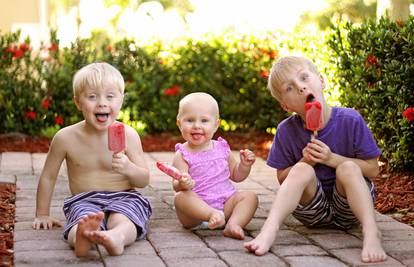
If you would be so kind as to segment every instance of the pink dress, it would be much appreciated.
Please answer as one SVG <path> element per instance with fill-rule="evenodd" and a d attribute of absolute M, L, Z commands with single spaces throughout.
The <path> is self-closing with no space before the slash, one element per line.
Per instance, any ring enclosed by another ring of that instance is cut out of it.
<path fill-rule="evenodd" d="M 225 202 L 237 191 L 230 180 L 230 172 L 228 164 L 228 159 L 231 151 L 227 141 L 220 137 L 216 140 L 212 140 L 213 144 L 213 148 L 210 150 L 193 153 L 187 151 L 181 143 L 176 144 L 175 150 L 180 152 L 187 163 L 189 167 L 189 174 L 195 182 L 195 187 L 191 190 L 194 192 L 210 206 L 219 210 L 223 210 Z"/>

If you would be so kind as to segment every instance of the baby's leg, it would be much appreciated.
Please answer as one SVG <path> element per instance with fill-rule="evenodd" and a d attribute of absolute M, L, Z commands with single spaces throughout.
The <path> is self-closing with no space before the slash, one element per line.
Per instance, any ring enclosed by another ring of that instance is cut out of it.
<path fill-rule="evenodd" d="M 253 216 L 257 208 L 258 202 L 257 195 L 253 192 L 245 191 L 235 193 L 231 198 L 227 200 L 225 205 L 224 210 L 226 214 L 230 214 L 230 217 L 223 232 L 225 236 L 237 239 L 243 240 L 245 236 L 244 233 L 243 227 L 249 223 Z"/>
<path fill-rule="evenodd" d="M 247 250 L 258 255 L 264 255 L 270 249 L 283 222 L 286 217 L 293 212 L 299 203 L 305 204 L 310 202 L 315 195 L 317 182 L 313 168 L 309 164 L 303 163 L 298 163 L 293 166 L 285 180 L 283 182 L 277 193 L 268 216 L 258 236 L 250 242 L 246 242 L 244 246 Z"/>
<path fill-rule="evenodd" d="M 111 213 L 108 219 L 107 226 L 108 224 L 108 231 L 95 231 L 90 234 L 90 240 L 97 244 L 104 246 L 110 256 L 122 255 L 125 246 L 129 245 L 135 242 L 137 236 L 137 232 L 136 227 L 125 215 L 118 213 Z"/>
<path fill-rule="evenodd" d="M 91 213 L 85 216 L 79 220 L 78 224 L 73 227 L 72 228 L 69 233 L 68 238 L 69 243 L 74 247 L 75 253 L 78 257 L 86 256 L 94 242 L 90 235 L 94 232 L 99 231 L 100 225 L 103 219 L 104 215 L 101 211 L 97 213 Z"/>
<path fill-rule="evenodd" d="M 362 262 L 378 262 L 386 260 L 387 256 L 381 244 L 381 235 L 375 220 L 375 215 L 372 198 L 369 189 L 363 176 L 360 167 L 351 161 L 348 161 L 338 166 L 336 172 L 337 178 L 336 187 L 339 194 L 345 196 L 352 211 L 359 220 L 361 222 L 363 234 L 363 246 L 361 256 Z"/>
<path fill-rule="evenodd" d="M 215 209 L 211 207 L 204 201 L 197 196 L 194 192 L 190 191 L 182 191 L 176 194 L 174 202 L 178 218 L 185 228 L 191 228 L 197 226 L 200 222 L 205 221 L 209 221 L 208 226 L 211 229 L 215 229 L 220 227 L 225 224 L 225 218 L 223 212 L 219 210 Z"/>

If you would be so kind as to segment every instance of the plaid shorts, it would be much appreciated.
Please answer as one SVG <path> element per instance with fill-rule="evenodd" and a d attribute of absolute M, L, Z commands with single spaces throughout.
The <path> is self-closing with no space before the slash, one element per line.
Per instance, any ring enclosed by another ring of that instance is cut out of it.
<path fill-rule="evenodd" d="M 67 240 L 68 234 L 71 228 L 78 223 L 80 219 L 89 213 L 104 212 L 105 218 L 100 226 L 101 230 L 107 230 L 107 218 L 111 212 L 119 213 L 124 215 L 133 222 L 137 229 L 137 240 L 144 238 L 147 232 L 149 217 L 151 216 L 152 210 L 149 201 L 138 192 L 134 190 L 127 191 L 110 192 L 106 191 L 98 191 L 84 192 L 64 199 L 63 209 L 67 222 L 64 228 L 64 239 Z"/>
<path fill-rule="evenodd" d="M 299 204 L 292 214 L 298 220 L 308 227 L 334 227 L 346 230 L 349 229 L 358 223 L 358 220 L 353 213 L 348 203 L 347 199 L 339 194 L 334 186 L 332 197 L 330 199 L 323 190 L 321 183 L 318 181 L 316 193 L 314 198 L 308 205 L 304 206 Z M 375 199 L 375 192 L 373 182 L 366 180 L 368 186 L 373 200 Z"/>

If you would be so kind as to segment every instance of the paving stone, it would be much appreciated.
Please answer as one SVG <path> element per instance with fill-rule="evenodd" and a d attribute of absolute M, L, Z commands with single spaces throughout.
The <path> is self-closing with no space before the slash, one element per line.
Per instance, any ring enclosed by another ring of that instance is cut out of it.
<path fill-rule="evenodd" d="M 361 248 L 362 246 L 362 240 L 359 239 L 353 236 L 345 234 L 320 234 L 316 235 L 308 235 L 308 238 L 312 239 L 315 242 L 320 246 L 325 249 L 330 250 L 328 249 L 347 248 L 356 248 L 354 247 Z"/>
<path fill-rule="evenodd" d="M 181 247 L 192 247 L 196 246 L 201 247 L 206 247 L 205 243 L 197 236 L 187 232 L 183 233 L 179 232 L 175 232 L 173 233 L 152 233 L 148 234 L 148 239 L 158 252 L 159 251 L 164 248 L 177 247 L 178 245 Z"/>
<path fill-rule="evenodd" d="M 215 252 L 209 248 L 207 247 L 182 247 L 179 245 L 175 246 L 177 247 L 161 249 L 159 252 L 160 257 L 166 261 L 173 259 L 198 258 L 217 258 L 217 256 Z"/>
<path fill-rule="evenodd" d="M 347 266 L 347 265 L 335 258 L 330 257 L 326 256 L 290 256 L 292 257 L 287 257 L 285 258 L 286 260 L 291 266 L 296 267 L 328 267 L 326 266 L 333 267 L 342 267 Z"/>
<path fill-rule="evenodd" d="M 166 266 L 162 260 L 157 256 L 156 255 L 152 256 L 144 255 L 146 256 L 128 255 L 123 255 L 121 256 L 109 256 L 104 258 L 105 263 L 106 261 L 107 266 L 112 266 L 133 267 L 162 267 Z"/>
<path fill-rule="evenodd" d="M 42 230 L 38 230 L 31 229 L 27 230 L 21 230 L 15 233 L 14 236 L 14 241 L 31 240 L 58 240 L 63 241 L 63 231 L 62 229 Z"/>
<path fill-rule="evenodd" d="M 328 252 L 317 246 L 313 245 L 280 245 L 276 246 L 272 246 L 270 250 L 270 251 L 279 256 L 285 257 L 286 256 L 314 256 L 328 255 Z"/>
<path fill-rule="evenodd" d="M 341 260 L 353 266 L 364 266 L 369 265 L 381 267 L 389 267 L 393 266 L 397 267 L 405 266 L 401 264 L 401 263 L 389 256 L 388 256 L 386 261 L 378 263 L 363 263 L 361 260 L 361 249 L 357 249 L 356 248 L 352 249 L 339 249 L 331 250 L 330 252 Z"/>
<path fill-rule="evenodd" d="M 83 263 L 88 263 L 88 266 L 93 266 L 96 264 L 100 264 L 102 267 L 102 263 L 97 252 L 98 251 L 90 251 L 87 257 L 80 258 L 76 257 L 72 250 L 38 250 L 34 251 L 15 251 L 14 257 L 14 261 L 17 267 L 20 264 L 38 264 L 43 263 L 43 266 L 50 266 L 57 263 L 61 265 Z"/>
<path fill-rule="evenodd" d="M 168 267 L 184 267 L 182 266 L 189 267 L 224 267 L 228 266 L 228 265 L 218 258 L 194 258 L 188 259 L 184 258 L 186 259 L 179 259 L 167 260 L 166 263 Z"/>
<path fill-rule="evenodd" d="M 226 251 L 218 253 L 221 258 L 230 266 L 239 267 L 255 267 L 276 266 L 280 267 L 285 266 L 289 266 L 274 254 L 268 253 L 260 257 L 248 252 L 242 251 L 240 249 L 236 251 Z"/>
<path fill-rule="evenodd" d="M 12 174 L 7 174 L 9 175 L 4 174 L 0 174 L 0 183 L 6 183 L 15 184 L 16 182 L 16 176 Z"/>
<path fill-rule="evenodd" d="M 204 239 L 208 246 L 217 252 L 232 250 L 239 250 L 237 251 L 244 250 L 244 248 L 243 243 L 250 240 L 252 238 L 246 238 L 246 240 L 239 240 L 231 238 L 220 236 L 211 236 L 209 237 L 205 237 Z"/>

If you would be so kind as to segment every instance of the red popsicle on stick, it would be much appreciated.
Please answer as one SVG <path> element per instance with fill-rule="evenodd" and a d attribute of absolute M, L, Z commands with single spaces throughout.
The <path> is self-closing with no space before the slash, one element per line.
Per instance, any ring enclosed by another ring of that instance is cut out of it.
<path fill-rule="evenodd" d="M 316 139 L 317 135 L 317 131 L 321 129 L 323 127 L 322 114 L 322 108 L 320 102 L 316 101 L 311 101 L 313 102 L 307 102 L 305 105 L 306 119 L 305 117 L 306 123 L 306 128 L 309 130 L 313 131 L 313 134 Z"/>
<path fill-rule="evenodd" d="M 157 162 L 156 164 L 159 169 L 174 179 L 179 180 L 182 178 L 182 174 L 178 169 L 171 165 L 167 163 L 163 162 Z"/>
<path fill-rule="evenodd" d="M 113 153 L 118 153 L 124 150 L 125 150 L 125 131 L 124 124 L 116 121 L 115 122 L 111 124 L 108 128 L 108 146 L 109 150 L 115 152 Z"/>

